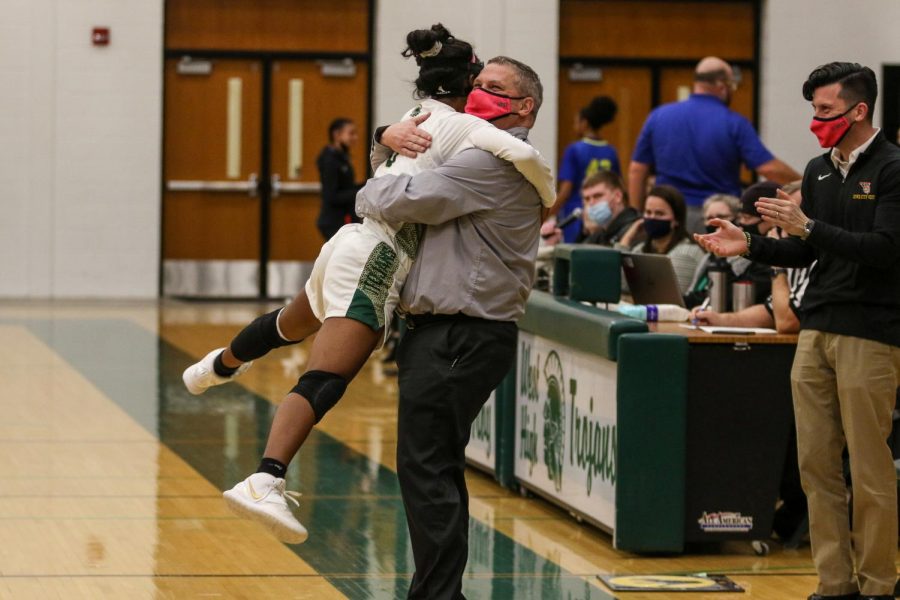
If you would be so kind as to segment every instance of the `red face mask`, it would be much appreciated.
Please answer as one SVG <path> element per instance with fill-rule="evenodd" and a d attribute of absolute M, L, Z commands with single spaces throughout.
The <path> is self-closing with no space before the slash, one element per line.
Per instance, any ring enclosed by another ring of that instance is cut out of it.
<path fill-rule="evenodd" d="M 465 108 L 466 113 L 488 121 L 493 121 L 508 115 L 512 113 L 511 100 L 523 99 L 525 96 L 517 97 L 513 97 L 491 92 L 482 88 L 476 88 L 469 94 Z"/>
<path fill-rule="evenodd" d="M 831 148 L 839 144 L 852 127 L 852 123 L 845 116 L 857 105 L 853 105 L 848 110 L 841 114 L 836 116 L 827 118 L 814 117 L 809 128 L 817 137 L 821 147 L 826 148 Z"/>

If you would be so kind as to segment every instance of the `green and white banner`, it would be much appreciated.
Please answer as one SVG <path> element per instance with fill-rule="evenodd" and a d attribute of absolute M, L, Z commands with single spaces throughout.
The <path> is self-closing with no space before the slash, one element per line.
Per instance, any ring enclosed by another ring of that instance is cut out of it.
<path fill-rule="evenodd" d="M 571 349 L 561 344 L 520 330 L 516 376 L 515 478 L 533 489 L 611 529 L 615 526 L 616 441 L 616 404 L 617 374 L 616 363 L 598 356 Z"/>
<path fill-rule="evenodd" d="M 466 460 L 492 473 L 496 470 L 497 442 L 496 437 L 497 430 L 496 425 L 496 392 L 492 392 L 473 423 L 471 429 L 470 440 L 465 451 Z"/>

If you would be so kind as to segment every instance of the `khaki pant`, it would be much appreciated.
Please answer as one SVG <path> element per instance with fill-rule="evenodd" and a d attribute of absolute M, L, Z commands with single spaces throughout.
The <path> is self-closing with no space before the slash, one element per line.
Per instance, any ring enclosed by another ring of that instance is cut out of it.
<path fill-rule="evenodd" d="M 798 442 L 798 454 L 802 484 L 808 498 L 812 552 L 819 579 L 818 594 L 836 595 L 860 592 L 866 595 L 892 594 L 897 577 L 895 563 L 898 537 L 896 472 L 886 439 L 890 433 L 900 370 L 900 348 L 864 339 L 804 329 L 800 334 L 791 376 Z M 850 531 L 847 494 L 842 469 L 842 453 L 845 443 L 849 451 L 853 498 L 853 532 Z"/>

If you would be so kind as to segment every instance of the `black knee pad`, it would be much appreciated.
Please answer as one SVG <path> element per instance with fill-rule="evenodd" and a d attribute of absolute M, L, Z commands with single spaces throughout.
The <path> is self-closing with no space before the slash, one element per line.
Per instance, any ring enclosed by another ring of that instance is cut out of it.
<path fill-rule="evenodd" d="M 294 344 L 299 342 L 285 340 L 278 332 L 277 321 L 278 315 L 282 309 L 271 312 L 260 316 L 243 329 L 234 339 L 231 343 L 231 349 L 234 356 L 242 362 L 248 362 L 263 356 L 273 349 L 284 346 Z"/>
<path fill-rule="evenodd" d="M 297 384 L 291 391 L 304 397 L 311 405 L 318 423 L 325 415 L 342 397 L 348 384 L 347 380 L 335 374 L 316 370 L 304 373 L 299 379 Z"/>

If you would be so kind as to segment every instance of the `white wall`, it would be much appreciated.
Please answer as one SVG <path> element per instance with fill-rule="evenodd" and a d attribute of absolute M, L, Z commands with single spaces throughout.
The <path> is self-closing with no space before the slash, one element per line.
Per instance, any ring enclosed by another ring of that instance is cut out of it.
<path fill-rule="evenodd" d="M 801 95 L 801 86 L 811 71 L 819 65 L 833 61 L 857 62 L 873 69 L 880 83 L 882 64 L 900 64 L 900 38 L 896 34 L 896 23 L 900 21 L 900 3 L 895 0 L 869 0 L 857 3 L 849 3 L 843 0 L 767 0 L 764 12 L 761 46 L 762 61 L 761 128 L 762 138 L 772 152 L 801 171 L 811 158 L 822 151 L 808 128 L 812 115 L 811 106 Z M 875 124 L 881 126 L 880 96 L 875 113 Z"/>
<path fill-rule="evenodd" d="M 156 297 L 159 259 L 163 0 L 4 0 L 0 22 L 0 77 L 5 91 L 0 95 L 0 297 Z M 900 64 L 900 39 L 893 30 L 900 17 L 900 3 L 895 0 L 866 0 L 865 9 L 848 11 L 848 3 L 837 0 L 766 0 L 762 33 L 761 135 L 773 152 L 800 170 L 820 150 L 808 128 L 811 111 L 799 93 L 802 82 L 815 66 L 833 60 L 852 60 L 871 66 L 880 77 L 882 64 Z M 461 0 L 451 3 L 428 0 L 387 0 L 377 3 L 374 68 L 375 123 L 392 122 L 410 106 L 415 64 L 400 57 L 407 31 L 441 21 L 458 36 L 474 42 L 480 57 L 506 54 L 532 65 L 545 85 L 545 102 L 531 139 L 555 166 L 559 11 L 556 0 Z M 90 28 L 96 24 L 112 27 L 112 44 L 105 49 L 90 46 Z"/>
<path fill-rule="evenodd" d="M 0 100 L 0 297 L 153 297 L 157 295 L 160 218 L 160 147 L 162 96 L 162 0 L 5 0 L 0 21 L 0 76 L 4 89 Z M 104 49 L 91 46 L 92 26 L 111 27 L 111 44 Z"/>
<path fill-rule="evenodd" d="M 555 168 L 559 15 L 559 3 L 555 0 L 458 0 L 454 2 L 431 0 L 385 0 L 377 3 L 374 68 L 374 126 L 394 122 L 412 106 L 413 83 L 417 70 L 414 60 L 401 57 L 407 33 L 414 29 L 427 28 L 440 21 L 455 35 L 473 44 L 479 57 L 485 60 L 497 55 L 506 55 L 528 64 L 539 74 L 544 88 L 544 102 L 530 139 Z"/>

